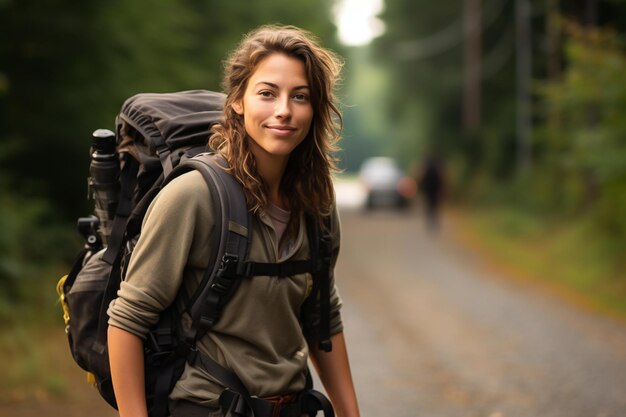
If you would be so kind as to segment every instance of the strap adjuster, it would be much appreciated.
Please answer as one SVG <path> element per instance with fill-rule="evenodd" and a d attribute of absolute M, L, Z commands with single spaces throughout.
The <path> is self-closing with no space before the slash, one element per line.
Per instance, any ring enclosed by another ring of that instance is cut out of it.
<path fill-rule="evenodd" d="M 158 146 L 156 147 L 155 151 L 158 157 L 161 158 L 162 155 L 171 153 L 171 152 L 167 145 L 163 144 L 164 145 Z"/>
<path fill-rule="evenodd" d="M 233 254 L 226 253 L 223 257 L 221 261 L 220 266 L 216 274 L 217 277 L 235 277 L 239 275 L 237 265 L 238 267 L 238 256 Z"/>

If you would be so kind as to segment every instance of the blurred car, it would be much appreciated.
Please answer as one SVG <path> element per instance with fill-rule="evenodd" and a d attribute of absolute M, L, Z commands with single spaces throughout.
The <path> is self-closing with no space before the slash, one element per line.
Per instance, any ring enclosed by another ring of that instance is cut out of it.
<path fill-rule="evenodd" d="M 365 160 L 362 164 L 359 173 L 359 180 L 364 187 L 366 192 L 366 198 L 365 203 L 367 209 L 372 209 L 378 207 L 386 207 L 405 208 L 409 206 L 410 199 L 415 195 L 416 189 L 415 181 L 404 174 L 398 166 L 394 159 L 387 157 L 373 157 Z"/>

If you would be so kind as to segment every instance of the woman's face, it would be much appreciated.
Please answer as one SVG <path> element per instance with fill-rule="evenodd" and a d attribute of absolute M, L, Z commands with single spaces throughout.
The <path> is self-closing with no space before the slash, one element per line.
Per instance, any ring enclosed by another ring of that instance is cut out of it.
<path fill-rule="evenodd" d="M 250 139 L 251 149 L 257 160 L 281 160 L 286 161 L 291 152 L 303 141 L 310 129 L 314 113 L 310 99 L 310 87 L 306 76 L 304 64 L 298 59 L 279 53 L 273 53 L 261 61 L 249 80 L 242 100 L 237 101 L 232 105 L 235 112 L 243 116 L 245 129 Z"/>

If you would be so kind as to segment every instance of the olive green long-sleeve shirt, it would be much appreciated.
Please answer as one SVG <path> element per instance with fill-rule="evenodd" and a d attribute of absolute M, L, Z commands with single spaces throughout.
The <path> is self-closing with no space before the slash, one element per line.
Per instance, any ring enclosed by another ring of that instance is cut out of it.
<path fill-rule="evenodd" d="M 159 193 L 148 210 L 142 229 L 142 234 L 132 255 L 125 281 L 121 285 L 118 296 L 109 307 L 109 324 L 144 338 L 157 321 L 161 312 L 174 302 L 181 303 L 178 290 L 182 288 L 189 294 L 199 285 L 210 258 L 214 259 L 216 236 L 219 221 L 211 210 L 212 196 L 200 173 L 193 171 L 174 180 Z M 260 276 L 243 280 L 214 328 L 198 341 L 198 348 L 236 373 L 252 395 L 266 397 L 300 391 L 305 385 L 305 373 L 308 355 L 308 346 L 300 325 L 300 311 L 302 304 L 311 291 L 312 281 L 310 273 L 283 278 Z M 309 258 L 309 246 L 304 221 L 300 221 L 300 228 L 289 250 L 281 257 L 277 256 L 278 244 L 272 222 L 265 213 L 254 217 L 251 225 L 253 229 L 249 260 L 257 262 L 280 262 Z M 216 407 L 216 400 L 223 389 L 218 382 L 202 370 L 186 365 L 185 371 L 170 395 L 172 401 L 182 399 L 210 407 Z M 340 313 L 341 300 L 334 284 L 334 275 L 331 270 L 331 335 L 343 331 Z M 339 223 L 336 213 L 332 216 L 333 255 L 332 264 L 333 268 L 339 249 Z M 185 316 L 183 323 L 188 327 L 189 319 Z"/>

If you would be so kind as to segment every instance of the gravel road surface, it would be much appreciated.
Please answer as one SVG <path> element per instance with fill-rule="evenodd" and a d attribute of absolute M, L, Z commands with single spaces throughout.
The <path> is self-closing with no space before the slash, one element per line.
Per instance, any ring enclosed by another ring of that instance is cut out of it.
<path fill-rule="evenodd" d="M 346 332 L 353 363 L 353 371 L 364 417 L 386 416 L 403 417 L 626 417 L 626 326 L 621 322 L 593 313 L 541 292 L 535 287 L 496 274 L 480 259 L 450 239 L 450 224 L 445 224 L 441 234 L 435 235 L 426 231 L 416 211 L 406 213 L 376 212 L 367 214 L 357 210 L 344 210 L 342 214 L 343 244 L 338 271 L 342 294 L 345 300 Z"/>

